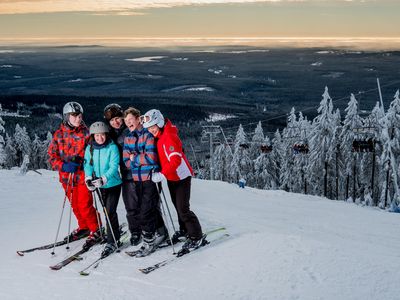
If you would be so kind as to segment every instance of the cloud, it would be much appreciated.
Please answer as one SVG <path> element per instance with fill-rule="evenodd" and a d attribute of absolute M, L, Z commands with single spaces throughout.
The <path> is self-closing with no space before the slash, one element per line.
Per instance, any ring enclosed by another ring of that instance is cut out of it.
<path fill-rule="evenodd" d="M 130 15 L 138 14 L 133 11 L 154 8 L 170 7 L 192 5 L 217 4 L 242 3 L 273 2 L 319 2 L 323 1 L 350 2 L 369 2 L 377 0 L 81 0 L 77 1 L 65 0 L 1 0 L 0 5 L 0 14 L 15 14 L 38 13 L 73 12 L 89 12 L 103 14 Z"/>

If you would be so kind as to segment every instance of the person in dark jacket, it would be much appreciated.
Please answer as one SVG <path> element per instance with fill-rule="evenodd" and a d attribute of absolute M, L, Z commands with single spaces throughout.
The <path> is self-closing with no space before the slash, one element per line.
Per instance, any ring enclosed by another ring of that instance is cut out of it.
<path fill-rule="evenodd" d="M 178 135 L 178 129 L 167 119 L 165 119 L 159 110 L 153 109 L 144 114 L 141 120 L 143 127 L 148 129 L 151 134 L 155 137 L 161 169 L 161 171 L 153 173 L 152 177 L 152 181 L 156 183 L 166 179 L 172 200 L 177 212 L 180 229 L 173 235 L 172 239 L 175 243 L 177 238 L 187 235 L 188 237 L 182 248 L 188 250 L 200 247 L 204 242 L 206 235 L 202 233 L 202 228 L 196 215 L 190 209 L 190 202 L 191 179 L 193 175 L 193 170 L 182 149 L 182 143 Z"/>

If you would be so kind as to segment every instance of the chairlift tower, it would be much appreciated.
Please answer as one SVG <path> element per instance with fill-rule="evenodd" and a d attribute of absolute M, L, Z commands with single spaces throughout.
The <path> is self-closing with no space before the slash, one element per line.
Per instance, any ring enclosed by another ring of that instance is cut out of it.
<path fill-rule="evenodd" d="M 209 137 L 210 155 L 210 180 L 214 180 L 214 161 L 213 154 L 214 154 L 213 150 L 213 146 L 218 135 L 221 131 L 221 127 L 218 125 L 204 125 L 206 126 L 202 126 L 203 130 L 202 133 L 201 142 L 208 142 L 207 140 Z"/>

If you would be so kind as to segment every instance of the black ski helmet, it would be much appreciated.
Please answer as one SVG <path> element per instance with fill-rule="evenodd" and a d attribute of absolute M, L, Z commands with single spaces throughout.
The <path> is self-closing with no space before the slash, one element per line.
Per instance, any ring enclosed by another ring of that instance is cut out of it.
<path fill-rule="evenodd" d="M 104 108 L 104 118 L 108 121 L 116 117 L 123 117 L 123 111 L 122 107 L 119 104 L 113 103 L 108 105 Z"/>

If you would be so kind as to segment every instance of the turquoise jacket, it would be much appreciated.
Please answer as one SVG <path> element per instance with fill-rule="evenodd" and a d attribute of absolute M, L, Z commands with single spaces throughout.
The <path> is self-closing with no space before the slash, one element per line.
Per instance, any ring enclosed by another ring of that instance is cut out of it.
<path fill-rule="evenodd" d="M 121 184 L 122 182 L 119 171 L 120 157 L 119 151 L 117 146 L 112 140 L 108 140 L 105 144 L 99 145 L 93 141 L 93 165 L 91 165 L 91 155 L 90 150 L 91 144 L 86 147 L 84 158 L 84 168 L 85 176 L 88 177 L 88 176 L 93 177 L 93 171 L 95 176 L 96 177 L 100 177 L 105 176 L 108 182 L 101 188 L 109 188 Z"/>

